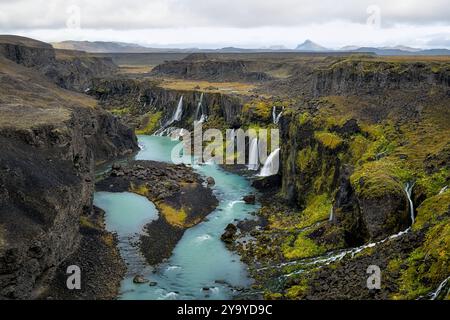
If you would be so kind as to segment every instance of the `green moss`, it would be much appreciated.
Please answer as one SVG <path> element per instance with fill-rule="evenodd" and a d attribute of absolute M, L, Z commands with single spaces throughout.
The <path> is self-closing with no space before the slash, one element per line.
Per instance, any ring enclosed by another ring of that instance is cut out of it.
<path fill-rule="evenodd" d="M 318 158 L 318 154 L 317 147 L 313 149 L 309 146 L 307 146 L 307 147 L 298 151 L 296 161 L 297 167 L 302 171 L 306 170 L 309 167 L 314 163 L 316 162 Z"/>
<path fill-rule="evenodd" d="M 434 226 L 427 232 L 425 241 L 423 245 L 417 249 L 413 251 L 406 261 L 408 268 L 402 272 L 400 279 L 400 291 L 392 297 L 395 299 L 415 299 L 436 289 L 439 284 L 449 274 L 450 266 L 450 219 L 447 217 Z"/>
<path fill-rule="evenodd" d="M 310 117 L 309 113 L 305 112 L 301 114 L 300 115 L 298 119 L 299 124 L 302 125 L 306 124 L 310 119 Z"/>
<path fill-rule="evenodd" d="M 441 217 L 449 213 L 450 207 L 450 189 L 441 194 L 429 198 L 424 201 L 417 209 L 417 214 L 413 228 L 415 230 L 419 230 L 427 225 L 432 225 L 436 223 L 441 219 Z"/>
<path fill-rule="evenodd" d="M 349 151 L 351 158 L 350 162 L 355 163 L 361 159 L 366 152 L 370 142 L 363 136 L 359 134 L 352 137 L 349 144 Z"/>
<path fill-rule="evenodd" d="M 332 204 L 328 194 L 324 194 L 320 195 L 313 195 L 307 202 L 307 207 L 301 212 L 300 222 L 295 226 L 300 229 L 307 227 L 312 225 L 317 222 L 322 221 L 328 218 L 331 208 Z"/>
<path fill-rule="evenodd" d="M 429 197 L 438 194 L 441 189 L 448 184 L 448 180 L 450 176 L 450 168 L 442 168 L 438 171 L 431 175 L 425 175 L 418 179 L 416 185 L 424 190 L 426 195 Z"/>
<path fill-rule="evenodd" d="M 277 293 L 269 292 L 268 291 L 264 293 L 264 299 L 267 300 L 279 300 L 283 298 L 283 295 L 281 293 Z"/>
<path fill-rule="evenodd" d="M 369 198 L 380 198 L 389 194 L 402 193 L 404 184 L 412 179 L 412 175 L 408 170 L 404 169 L 391 160 L 385 158 L 380 160 L 366 163 L 355 171 L 350 178 L 353 187 L 359 195 Z"/>
<path fill-rule="evenodd" d="M 333 150 L 340 146 L 342 144 L 343 140 L 342 138 L 337 135 L 338 134 L 323 131 L 321 132 L 315 132 L 315 138 L 323 145 L 328 148 Z"/>
<path fill-rule="evenodd" d="M 111 113 L 117 116 L 122 116 L 128 114 L 130 114 L 131 111 L 129 107 L 124 107 L 126 108 L 116 108 L 109 110 Z"/>
<path fill-rule="evenodd" d="M 306 278 L 302 278 L 299 284 L 293 286 L 287 289 L 286 292 L 285 297 L 288 299 L 294 300 L 295 299 L 299 299 L 303 298 L 308 289 L 308 281 Z"/>
<path fill-rule="evenodd" d="M 282 249 L 284 256 L 288 259 L 299 259 L 317 256 L 326 252 L 326 248 L 317 244 L 311 239 L 307 238 L 305 232 L 301 232 L 297 237 L 294 242 L 294 236 L 288 237 L 287 241 L 282 245 Z"/>
<path fill-rule="evenodd" d="M 158 127 L 160 120 L 162 116 L 162 112 L 158 112 L 154 113 L 148 113 L 148 114 L 144 116 L 143 121 L 138 129 L 136 129 L 136 134 L 150 134 L 154 132 Z"/>
<path fill-rule="evenodd" d="M 79 219 L 80 223 L 80 226 L 87 228 L 95 229 L 96 227 L 94 223 L 87 217 L 82 215 Z"/>

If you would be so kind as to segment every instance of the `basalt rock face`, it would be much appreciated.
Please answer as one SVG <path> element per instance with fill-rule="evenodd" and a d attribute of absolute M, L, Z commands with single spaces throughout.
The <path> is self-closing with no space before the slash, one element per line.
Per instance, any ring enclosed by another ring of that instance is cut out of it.
<path fill-rule="evenodd" d="M 180 61 L 170 61 L 163 64 L 159 65 L 152 70 L 151 74 L 155 76 L 173 76 L 180 78 L 199 80 L 220 81 L 267 81 L 273 79 L 270 75 L 264 72 L 252 70 L 252 63 L 247 61 L 239 60 L 216 60 L 197 60 L 188 57 Z"/>
<path fill-rule="evenodd" d="M 51 83 L 37 71 L 22 66 L 0 57 L 0 84 L 5 90 L 0 93 L 0 146 L 0 268 L 0 298 L 13 299 L 39 298 L 52 279 L 57 268 L 68 256 L 78 248 L 80 237 L 80 216 L 91 214 L 94 185 L 94 164 L 138 150 L 136 138 L 131 130 L 110 114 L 95 105 L 95 101 L 83 95 L 64 90 Z"/>
<path fill-rule="evenodd" d="M 280 125 L 282 141 L 291 141 L 283 147 L 281 153 L 281 169 L 282 193 L 288 202 L 300 208 L 306 208 L 310 193 L 329 196 L 334 204 L 334 213 L 333 222 L 343 227 L 347 244 L 351 246 L 358 245 L 370 240 L 379 240 L 406 229 L 410 224 L 407 198 L 401 184 L 389 177 L 385 177 L 386 181 L 378 189 L 387 188 L 381 193 L 367 191 L 376 183 L 379 183 L 376 177 L 369 176 L 359 179 L 359 191 L 355 190 L 355 186 L 351 183 L 350 178 L 353 173 L 352 165 L 346 164 L 348 157 L 344 155 L 352 152 L 348 143 L 350 136 L 359 135 L 360 129 L 355 119 L 351 119 L 340 126 L 334 126 L 330 128 L 330 132 L 323 133 L 323 128 L 312 121 L 304 120 L 302 124 L 295 116 L 283 118 Z"/>
<path fill-rule="evenodd" d="M 172 126 L 187 128 L 191 128 L 195 119 L 196 111 L 202 95 L 202 92 L 191 90 L 179 90 L 164 88 L 154 82 L 148 81 L 142 81 L 127 79 L 113 79 L 109 80 L 99 80 L 94 83 L 92 88 L 89 93 L 97 98 L 105 109 L 114 111 L 127 110 L 122 119 L 132 126 L 138 127 L 150 117 L 159 114 L 155 128 L 156 129 L 168 122 L 174 114 L 179 102 L 180 98 L 183 97 L 182 119 L 173 123 Z M 241 113 L 243 105 L 241 98 L 235 96 L 218 93 L 212 93 L 204 92 L 202 100 L 203 111 L 209 116 L 213 115 L 221 119 L 231 125 L 239 121 L 239 116 Z M 197 116 L 200 117 L 201 110 Z"/>
<path fill-rule="evenodd" d="M 94 118 L 87 130 L 79 126 L 83 120 L 74 118 L 67 127 L 49 128 L 35 128 L 27 132 L 15 132 L 9 129 L 1 131 L 0 180 L 1 191 L 0 222 L 1 226 L 0 267 L 2 275 L 0 282 L 0 298 L 31 298 L 39 296 L 41 291 L 52 277 L 56 267 L 77 248 L 79 239 L 79 227 L 80 215 L 89 214 L 92 207 L 94 161 L 106 160 L 134 149 L 136 145 L 131 132 L 120 127 L 112 117 L 107 121 L 101 115 L 99 121 Z M 126 133 L 122 137 L 121 129 Z M 108 129 L 116 130 L 114 133 Z"/>
<path fill-rule="evenodd" d="M 323 145 L 315 136 L 315 131 L 321 128 L 315 128 L 312 123 L 307 123 L 297 126 L 296 121 L 287 117 L 283 117 L 280 124 L 280 141 L 289 141 L 289 144 L 285 145 L 281 149 L 281 162 L 282 190 L 288 202 L 301 207 L 305 205 L 306 200 L 306 196 L 311 190 L 315 190 L 317 193 L 330 192 L 336 187 L 340 166 L 340 160 L 337 156 L 343 146 L 332 148 Z M 320 181 L 314 181 L 319 177 L 323 177 Z"/>
<path fill-rule="evenodd" d="M 25 38 L 4 36 L 0 38 L 0 55 L 6 58 L 24 66 L 36 69 L 53 82 L 63 88 L 79 91 L 85 91 L 91 87 L 93 79 L 97 77 L 107 77 L 112 75 L 116 72 L 117 67 L 110 58 L 103 58 L 90 56 L 82 52 L 75 52 L 63 50 L 56 50 L 49 44 Z"/>
<path fill-rule="evenodd" d="M 413 89 L 422 87 L 437 86 L 450 87 L 450 70 L 444 69 L 433 70 L 433 66 L 425 63 L 420 63 L 398 64 L 385 62 L 355 61 L 339 63 L 328 69 L 317 71 L 312 83 L 315 97 L 326 94 L 348 94 L 355 93 L 362 94 L 364 93 L 369 94 L 378 93 L 386 90 L 395 89 Z"/>

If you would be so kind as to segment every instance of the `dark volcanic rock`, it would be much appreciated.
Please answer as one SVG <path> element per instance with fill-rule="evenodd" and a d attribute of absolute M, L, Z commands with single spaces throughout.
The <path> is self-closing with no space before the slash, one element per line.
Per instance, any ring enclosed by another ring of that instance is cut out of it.
<path fill-rule="evenodd" d="M 145 278 L 141 275 L 135 275 L 133 279 L 133 283 L 138 284 L 148 283 L 149 281 L 149 280 Z"/>
<path fill-rule="evenodd" d="M 95 107 L 95 101 L 86 96 L 61 89 L 48 81 L 42 74 L 6 59 L 0 55 L 1 72 L 0 83 L 2 89 L 0 93 L 0 146 L 0 274 L 0 298 L 23 299 L 36 298 L 43 293 L 52 280 L 58 267 L 84 242 L 80 230 L 80 216 L 91 214 L 94 186 L 94 164 L 110 160 L 114 157 L 131 153 L 137 149 L 136 137 L 131 129 L 123 125 L 119 120 L 103 110 Z M 1 50 L 15 53 L 18 62 L 27 65 L 46 61 L 47 54 L 36 49 L 14 49 L 17 43 Z"/>
<path fill-rule="evenodd" d="M 255 204 L 256 200 L 256 196 L 252 194 L 248 195 L 247 195 L 243 197 L 243 201 L 247 204 Z"/>
<path fill-rule="evenodd" d="M 191 227 L 202 221 L 206 216 L 216 208 L 218 201 L 214 196 L 211 189 L 204 187 L 202 178 L 189 167 L 182 165 L 175 165 L 161 162 L 149 161 L 129 161 L 126 165 L 116 166 L 104 179 L 97 182 L 96 187 L 98 191 L 120 192 L 129 191 L 144 195 L 155 204 L 160 213 L 160 218 L 144 226 L 146 233 L 140 236 L 140 248 L 148 263 L 154 265 L 160 263 L 165 259 L 169 258 L 173 249 L 181 238 L 187 228 Z M 178 215 L 186 215 L 183 219 L 177 220 Z"/>
<path fill-rule="evenodd" d="M 92 80 L 97 77 L 107 77 L 113 75 L 117 69 L 111 58 L 107 58 L 90 56 L 81 52 L 73 52 L 69 50 L 56 50 L 49 44 L 26 38 L 14 36 L 0 36 L 0 55 L 17 63 L 37 70 L 53 82 L 63 88 L 84 92 L 92 86 Z"/>
<path fill-rule="evenodd" d="M 281 187 L 281 176 L 277 174 L 278 175 L 274 175 L 267 177 L 259 178 L 255 180 L 252 182 L 252 186 L 258 190 L 263 191 L 265 191 Z"/>
<path fill-rule="evenodd" d="M 228 244 L 231 244 L 233 241 L 237 231 L 237 227 L 233 224 L 228 224 L 226 228 L 225 227 L 225 232 L 222 234 L 221 239 L 224 242 Z"/>
<path fill-rule="evenodd" d="M 215 182 L 214 178 L 211 177 L 207 177 L 206 181 L 208 185 L 212 186 L 215 185 Z"/>

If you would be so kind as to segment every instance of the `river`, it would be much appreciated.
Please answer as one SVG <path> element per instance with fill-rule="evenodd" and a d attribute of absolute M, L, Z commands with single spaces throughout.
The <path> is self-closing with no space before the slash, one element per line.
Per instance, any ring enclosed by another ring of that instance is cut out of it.
<path fill-rule="evenodd" d="M 119 193 L 97 192 L 94 196 L 94 204 L 106 211 L 105 222 L 108 230 L 117 233 L 121 254 L 128 266 L 128 272 L 121 284 L 119 299 L 231 299 L 242 288 L 248 287 L 252 282 L 248 275 L 247 266 L 241 262 L 238 254 L 228 251 L 220 238 L 227 224 L 240 220 L 253 218 L 251 213 L 258 209 L 260 205 L 249 205 L 242 202 L 242 197 L 255 191 L 246 178 L 223 170 L 215 164 L 193 165 L 193 169 L 203 177 L 212 176 L 216 183 L 212 190 L 219 201 L 218 207 L 201 223 L 187 230 L 173 251 L 172 256 L 165 262 L 154 268 L 146 264 L 138 249 L 133 243 L 137 241 L 144 225 L 158 218 L 158 213 L 153 203 L 143 197 L 130 193 Z M 149 160 L 169 162 L 172 148 L 178 143 L 167 137 L 153 136 L 138 136 L 141 151 L 135 156 L 136 160 Z M 133 277 L 139 272 L 153 283 L 133 284 Z"/>

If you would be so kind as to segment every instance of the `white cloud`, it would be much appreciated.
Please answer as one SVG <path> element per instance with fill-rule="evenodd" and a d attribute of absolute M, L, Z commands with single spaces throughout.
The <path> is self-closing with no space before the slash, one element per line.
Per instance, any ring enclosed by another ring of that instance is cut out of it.
<path fill-rule="evenodd" d="M 109 1 L 75 0 L 69 1 L 47 0 L 0 0 L 0 33 L 16 33 L 37 37 L 45 41 L 53 41 L 69 39 L 90 40 L 113 40 L 153 44 L 196 45 L 211 46 L 236 45 L 245 46 L 283 44 L 292 47 L 308 37 L 327 46 L 336 47 L 347 44 L 376 45 L 399 44 L 440 46 L 439 39 L 448 40 L 450 32 L 450 7 L 447 0 L 430 0 L 426 2 L 415 0 L 343 0 L 339 1 L 327 0 L 138 0 L 113 0 Z M 72 4 L 80 7 L 80 30 L 66 30 L 66 24 L 71 15 L 66 10 Z M 368 16 L 367 9 L 371 4 L 380 8 L 381 29 L 373 29 L 366 26 Z M 448 46 L 448 41 L 443 41 L 442 45 Z"/>

